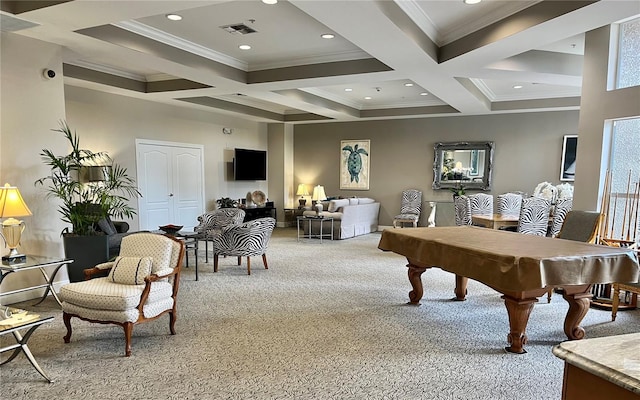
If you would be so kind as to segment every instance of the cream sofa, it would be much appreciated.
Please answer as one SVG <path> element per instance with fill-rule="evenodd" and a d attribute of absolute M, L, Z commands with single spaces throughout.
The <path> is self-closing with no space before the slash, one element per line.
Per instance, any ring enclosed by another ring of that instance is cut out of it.
<path fill-rule="evenodd" d="M 303 212 L 303 216 L 314 216 L 321 215 L 326 218 L 333 217 L 333 239 L 344 239 L 366 234 L 378 230 L 378 216 L 380 207 L 380 203 L 370 198 L 349 198 L 347 199 L 337 199 L 329 201 L 321 202 L 322 210 L 319 214 L 315 209 L 311 208 Z M 323 235 L 331 232 L 331 221 L 323 221 Z M 312 222 L 312 234 L 319 234 L 320 226 L 319 222 Z M 303 221 L 305 234 L 309 234 L 309 221 Z"/>

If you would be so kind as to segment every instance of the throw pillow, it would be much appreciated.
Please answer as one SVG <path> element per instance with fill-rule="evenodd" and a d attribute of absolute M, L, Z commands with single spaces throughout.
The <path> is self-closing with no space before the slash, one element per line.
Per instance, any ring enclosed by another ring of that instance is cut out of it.
<path fill-rule="evenodd" d="M 359 199 L 355 197 L 353 197 L 348 199 L 349 201 L 349 205 L 358 205 Z"/>
<path fill-rule="evenodd" d="M 115 283 L 134 285 L 144 284 L 144 277 L 151 275 L 152 257 L 130 257 L 118 256 L 115 261 L 113 266 L 108 276 L 111 281 Z"/>
<path fill-rule="evenodd" d="M 115 226 L 112 221 L 108 218 L 104 218 L 98 221 L 98 225 L 102 232 L 103 232 L 107 235 L 112 235 L 117 233 Z"/>
<path fill-rule="evenodd" d="M 337 200 L 331 200 L 329 204 L 328 211 L 331 212 L 335 212 L 340 208 L 349 205 L 349 200 L 347 199 L 341 199 Z"/>
<path fill-rule="evenodd" d="M 359 198 L 359 204 L 370 204 L 375 202 L 375 200 L 370 198 Z"/>

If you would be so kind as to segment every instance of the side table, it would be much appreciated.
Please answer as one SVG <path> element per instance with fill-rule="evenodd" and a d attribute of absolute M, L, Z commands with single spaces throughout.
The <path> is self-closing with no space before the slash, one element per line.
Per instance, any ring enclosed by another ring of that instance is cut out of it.
<path fill-rule="evenodd" d="M 321 244 L 323 238 L 326 237 L 333 241 L 333 217 L 326 217 L 304 216 L 298 216 L 297 219 L 297 240 L 300 241 L 300 234 L 301 222 L 303 222 L 303 232 L 302 237 L 311 238 L 319 238 Z M 325 221 L 330 222 L 331 229 L 330 233 L 323 233 L 323 227 Z M 319 234 L 313 234 L 313 222 L 319 222 Z M 304 234 L 304 222 L 309 222 L 309 229 L 308 234 Z"/>
<path fill-rule="evenodd" d="M 181 232 L 181 231 L 176 234 L 176 238 L 183 240 L 185 248 L 185 264 L 188 269 L 189 265 L 189 252 L 193 252 L 195 261 L 194 260 L 195 268 L 195 280 L 198 281 L 198 256 L 199 240 L 203 238 L 202 234 L 198 232 Z"/>
<path fill-rule="evenodd" d="M 69 259 L 63 259 L 43 256 L 31 255 L 27 255 L 24 262 L 12 264 L 13 263 L 4 263 L 0 264 L 0 285 L 8 274 L 34 269 L 39 269 L 44 278 L 46 283 L 21 289 L 5 292 L 0 292 L 0 296 L 3 296 L 41 288 L 46 288 L 42 298 L 35 305 L 42 303 L 50 291 L 58 304 L 61 305 L 60 299 L 54 289 L 53 283 L 56 276 L 61 267 L 73 262 L 75 260 Z M 51 276 L 48 275 L 45 268 L 55 266 L 55 268 Z"/>
<path fill-rule="evenodd" d="M 0 362 L 0 366 L 12 361 L 20 352 L 24 353 L 26 357 L 35 369 L 50 383 L 54 382 L 42 369 L 36 361 L 27 344 L 31 336 L 38 327 L 45 323 L 51 322 L 55 317 L 40 318 L 38 315 L 31 315 L 27 313 L 26 315 L 19 317 L 12 316 L 11 318 L 0 321 L 0 336 L 11 333 L 16 341 L 16 344 L 0 348 L 0 353 L 13 350 L 13 353 L 4 361 Z M 23 337 L 19 331 L 22 329 L 29 329 Z M 34 318 L 29 318 L 30 315 Z"/>

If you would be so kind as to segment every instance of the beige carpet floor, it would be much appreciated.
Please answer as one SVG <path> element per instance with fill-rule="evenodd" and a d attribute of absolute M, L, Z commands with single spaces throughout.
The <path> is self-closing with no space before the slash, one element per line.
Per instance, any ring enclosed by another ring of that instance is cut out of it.
<path fill-rule="evenodd" d="M 251 277 L 230 258 L 222 259 L 219 273 L 213 273 L 212 263 L 205 264 L 201 245 L 199 281 L 195 281 L 193 264 L 182 275 L 176 336 L 169 335 L 168 317 L 133 328 L 133 356 L 125 358 L 122 328 L 73 320 L 74 332 L 71 343 L 63 344 L 65 331 L 60 310 L 52 298 L 33 308 L 33 301 L 17 304 L 23 308 L 56 318 L 36 331 L 28 344 L 41 366 L 56 380 L 51 385 L 42 379 L 22 355 L 0 368 L 0 398 L 5 399 L 406 399 L 561 399 L 563 362 L 552 355 L 551 348 L 565 339 L 562 326 L 567 304 L 556 294 L 549 305 L 544 300 L 535 306 L 528 327 L 528 354 L 516 355 L 504 353 L 509 320 L 499 294 L 478 282 L 470 282 L 467 302 L 449 302 L 453 294 L 453 276 L 435 268 L 424 273 L 425 296 L 420 307 L 406 305 L 409 288 L 404 257 L 377 250 L 378 233 L 340 241 L 296 240 L 295 229 L 277 228 L 268 251 L 269 270 L 263 270 L 260 258 L 253 259 Z M 590 338 L 635 332 L 640 328 L 640 310 L 620 312 L 616 322 L 611 322 L 609 311 L 591 309 L 582 324 Z M 10 338 L 2 337 L 2 345 L 10 344 Z"/>

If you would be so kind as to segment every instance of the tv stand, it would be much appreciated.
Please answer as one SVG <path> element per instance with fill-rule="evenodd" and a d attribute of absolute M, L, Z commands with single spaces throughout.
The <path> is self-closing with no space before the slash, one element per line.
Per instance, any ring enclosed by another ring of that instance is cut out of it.
<path fill-rule="evenodd" d="M 244 221 L 245 222 L 253 220 L 260 218 L 269 217 L 276 219 L 276 207 L 268 207 L 264 206 L 266 207 L 262 207 L 242 208 L 245 212 L 245 216 Z"/>

